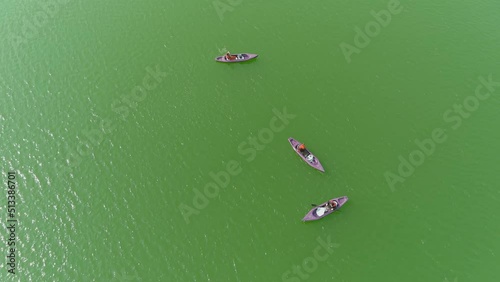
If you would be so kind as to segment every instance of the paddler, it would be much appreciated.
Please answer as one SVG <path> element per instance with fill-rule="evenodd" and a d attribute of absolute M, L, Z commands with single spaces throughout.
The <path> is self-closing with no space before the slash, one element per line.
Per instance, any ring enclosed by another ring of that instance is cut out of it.
<path fill-rule="evenodd" d="M 305 145 L 306 144 L 301 144 L 301 146 L 300 144 L 298 148 L 299 152 L 304 152 L 306 148 Z"/>
<path fill-rule="evenodd" d="M 231 55 L 230 52 L 227 52 L 225 56 L 225 59 L 228 60 L 234 60 L 238 57 L 237 56 Z"/>
<path fill-rule="evenodd" d="M 333 210 L 337 208 L 338 204 L 335 200 L 330 200 L 328 203 L 328 208 L 329 206 L 330 210 Z"/>
<path fill-rule="evenodd" d="M 297 149 L 298 149 L 298 151 L 301 155 L 305 157 L 309 157 L 310 156 L 307 151 L 305 145 L 306 144 L 303 144 L 299 145 Z M 312 159 L 308 159 L 308 161 L 312 161 Z"/>

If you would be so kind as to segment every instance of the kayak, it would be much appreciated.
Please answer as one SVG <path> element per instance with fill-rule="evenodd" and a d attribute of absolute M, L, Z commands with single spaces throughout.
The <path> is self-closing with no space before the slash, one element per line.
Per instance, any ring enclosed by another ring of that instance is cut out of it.
<path fill-rule="evenodd" d="M 258 56 L 257 54 L 243 53 L 239 54 L 232 54 L 238 57 L 234 60 L 228 60 L 223 56 L 216 57 L 215 60 L 219 62 L 230 63 L 247 61 L 255 58 Z"/>
<path fill-rule="evenodd" d="M 342 197 L 330 199 L 337 202 L 337 206 L 336 208 L 332 210 L 327 207 L 327 205 L 328 201 L 310 210 L 302 220 L 303 221 L 311 221 L 320 219 L 330 214 L 339 209 L 348 201 L 348 197 L 346 196 L 342 196 Z"/>
<path fill-rule="evenodd" d="M 298 145 L 299 147 L 302 143 L 292 138 L 289 138 L 288 140 L 295 151 L 304 161 L 314 168 L 318 169 L 322 172 L 324 172 L 324 169 L 321 164 L 319 160 L 310 152 L 306 148 L 304 152 L 299 152 L 298 149 Z"/>

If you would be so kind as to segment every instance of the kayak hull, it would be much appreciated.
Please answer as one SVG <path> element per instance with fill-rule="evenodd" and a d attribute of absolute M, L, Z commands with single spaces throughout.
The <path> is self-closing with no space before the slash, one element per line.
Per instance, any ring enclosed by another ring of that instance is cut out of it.
<path fill-rule="evenodd" d="M 220 56 L 215 58 L 216 61 L 226 63 L 233 63 L 247 61 L 255 58 L 259 56 L 256 54 L 244 53 L 240 53 L 242 54 L 232 54 L 237 56 L 237 59 L 233 60 L 228 60 L 224 57 L 226 56 Z"/>
<path fill-rule="evenodd" d="M 308 164 L 312 167 L 322 172 L 324 172 L 324 169 L 320 162 L 318 158 L 311 153 L 312 152 L 307 151 L 308 155 L 311 155 L 313 158 L 312 162 L 308 160 L 306 156 L 305 156 L 300 152 L 298 150 L 298 145 L 299 147 L 302 143 L 292 138 L 288 138 L 288 140 L 295 152 Z"/>
<path fill-rule="evenodd" d="M 325 214 L 320 215 L 320 216 L 316 214 L 316 210 L 320 207 L 324 207 L 327 205 L 328 201 L 325 202 L 318 206 L 310 210 L 302 220 L 303 221 L 312 221 L 320 219 L 338 210 L 348 201 L 348 197 L 347 196 L 343 196 L 341 197 L 335 198 L 328 200 L 333 200 L 337 201 L 338 205 L 336 209 L 334 210 L 328 210 L 323 213 Z"/>

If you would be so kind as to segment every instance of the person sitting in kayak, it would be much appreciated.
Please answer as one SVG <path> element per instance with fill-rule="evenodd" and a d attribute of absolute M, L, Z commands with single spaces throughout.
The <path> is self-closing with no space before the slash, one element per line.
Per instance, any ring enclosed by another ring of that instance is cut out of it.
<path fill-rule="evenodd" d="M 305 144 L 302 144 L 297 147 L 298 152 L 303 156 L 306 157 L 309 162 L 311 162 L 313 161 L 313 157 L 307 149 L 306 150 Z"/>
<path fill-rule="evenodd" d="M 233 60 L 237 59 L 237 56 L 229 54 L 231 53 L 229 52 L 227 52 L 225 56 L 225 59 L 228 60 Z"/>
<path fill-rule="evenodd" d="M 303 144 L 299 145 L 297 149 L 298 149 L 298 150 L 302 155 L 306 156 L 307 151 L 305 145 L 306 144 Z"/>
<path fill-rule="evenodd" d="M 337 208 L 338 204 L 335 200 L 330 200 L 327 205 L 329 206 L 327 207 L 331 210 L 335 210 Z"/>

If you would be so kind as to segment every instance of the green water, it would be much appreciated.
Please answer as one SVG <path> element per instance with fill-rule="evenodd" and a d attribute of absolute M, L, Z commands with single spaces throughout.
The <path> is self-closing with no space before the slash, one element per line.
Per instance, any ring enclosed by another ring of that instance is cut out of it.
<path fill-rule="evenodd" d="M 2 221 L 7 224 L 7 172 L 16 171 L 16 275 L 9 273 L 10 266 L 1 262 L 0 281 L 335 281 L 497 281 L 500 246 L 498 170 L 500 85 L 498 1 L 486 0 L 464 3 L 453 1 L 362 1 L 305 1 L 296 3 L 260 1 L 62 1 L 21 1 L 1 3 L 0 123 L 3 195 L 0 209 Z M 337 212 L 319 221 L 304 224 L 301 219 L 314 205 L 345 194 L 350 200 Z M 295 154 L 286 140 L 291 136 L 305 143 L 326 168 L 324 174 L 309 167 Z M 215 63 L 213 59 L 226 51 L 259 53 L 257 60 L 238 64 Z M 9 253 L 7 227 L 0 234 L 4 259 Z M 219 175 L 221 184 L 215 185 L 210 173 Z M 341 50 L 347 43 L 353 51 L 350 55 Z M 379 15 L 382 24 L 376 24 L 372 11 Z M 278 118 L 276 113 L 286 111 L 288 118 Z"/>

